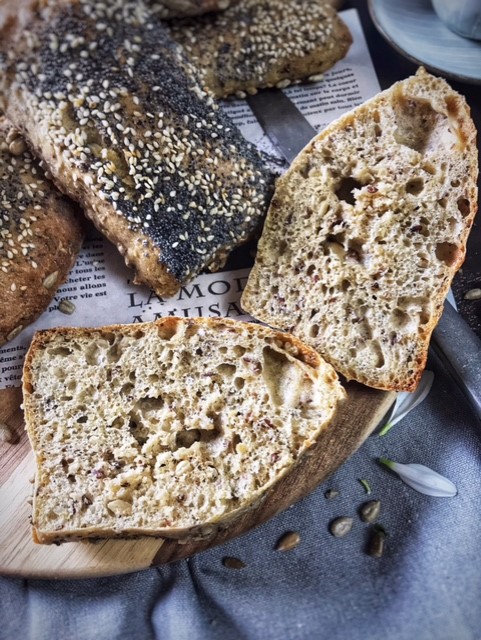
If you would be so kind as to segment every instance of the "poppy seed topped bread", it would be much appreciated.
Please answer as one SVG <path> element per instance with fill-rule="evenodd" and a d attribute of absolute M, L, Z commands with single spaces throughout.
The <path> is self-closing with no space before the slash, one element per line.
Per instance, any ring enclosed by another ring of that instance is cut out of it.
<path fill-rule="evenodd" d="M 76 216 L 75 206 L 64 197 L 45 176 L 44 172 L 28 150 L 24 140 L 5 118 L 0 116 L 0 345 L 14 338 L 46 309 L 58 288 L 65 280 L 78 254 L 83 238 L 82 226 Z"/>
<path fill-rule="evenodd" d="M 169 25 L 173 38 L 182 45 L 189 59 L 199 71 L 204 86 L 217 98 L 223 98 L 233 94 L 252 93 L 263 87 L 283 86 L 321 74 L 346 55 L 352 42 L 352 37 L 347 27 L 331 6 L 323 0 L 308 2 L 301 0 L 285 0 L 280 7 L 278 0 L 240 0 L 222 12 L 203 16 L 198 18 L 175 21 Z"/>
<path fill-rule="evenodd" d="M 431 333 L 437 323 L 454 274 L 464 261 L 467 237 L 477 209 L 477 163 L 476 132 L 466 101 L 444 81 L 420 69 L 416 75 L 400 82 L 334 122 L 309 143 L 278 182 L 259 245 L 255 263 L 241 301 L 245 311 L 272 326 L 291 332 L 312 346 L 344 376 L 375 388 L 414 391 L 425 365 Z"/>
<path fill-rule="evenodd" d="M 46 164 L 58 186 L 81 205 L 97 227 L 114 243 L 137 273 L 137 281 L 149 285 L 159 295 L 170 295 L 204 269 L 218 270 L 234 247 L 246 241 L 257 229 L 266 212 L 271 193 L 271 178 L 253 146 L 247 143 L 238 130 L 197 83 L 196 73 L 161 22 L 155 19 L 143 3 L 110 0 L 100 4 L 89 0 L 55 2 L 46 0 L 28 18 L 10 22 L 2 32 L 4 101 L 6 114 L 23 133 Z"/>
<path fill-rule="evenodd" d="M 23 393 L 27 430 L 36 458 L 36 480 L 33 510 L 33 524 L 36 541 L 47 543 L 91 537 L 123 537 L 144 535 L 178 538 L 206 534 L 218 525 L 224 526 L 256 504 L 274 484 L 293 469 L 332 421 L 345 394 L 334 370 L 313 350 L 291 336 L 251 323 L 207 318 L 194 320 L 169 317 L 152 323 L 85 329 L 55 329 L 36 333 L 25 361 Z"/>

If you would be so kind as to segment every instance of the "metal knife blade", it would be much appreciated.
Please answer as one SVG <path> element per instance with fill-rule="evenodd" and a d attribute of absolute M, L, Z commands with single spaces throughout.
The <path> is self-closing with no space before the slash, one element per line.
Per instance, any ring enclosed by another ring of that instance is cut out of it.
<path fill-rule="evenodd" d="M 284 157 L 290 164 L 307 143 L 317 134 L 316 130 L 307 120 L 290 99 L 279 89 L 266 89 L 246 98 L 248 103 L 265 132 Z"/>
<path fill-rule="evenodd" d="M 443 314 L 432 335 L 431 346 L 465 396 L 478 419 L 481 420 L 481 340 L 447 300 Z M 310 141 L 318 133 L 286 95 L 280 89 L 267 89 L 247 98 L 248 103 L 265 132 L 287 161 L 291 163 L 296 156 Z"/>

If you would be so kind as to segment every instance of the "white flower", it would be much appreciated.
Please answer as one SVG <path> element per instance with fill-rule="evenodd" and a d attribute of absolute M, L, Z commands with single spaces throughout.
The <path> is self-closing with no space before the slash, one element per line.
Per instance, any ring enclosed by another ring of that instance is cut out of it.
<path fill-rule="evenodd" d="M 423 465 L 414 463 L 408 464 L 401 464 L 385 458 L 379 458 L 379 462 L 385 465 L 393 471 L 408 485 L 417 491 L 423 494 L 436 497 L 454 497 L 457 493 L 457 488 L 451 481 L 433 470 Z"/>
<path fill-rule="evenodd" d="M 386 424 L 379 431 L 378 435 L 383 436 L 398 422 L 402 420 L 405 416 L 425 399 L 431 389 L 434 379 L 434 372 L 425 370 L 418 386 L 414 392 L 402 392 L 398 393 L 390 418 Z"/>

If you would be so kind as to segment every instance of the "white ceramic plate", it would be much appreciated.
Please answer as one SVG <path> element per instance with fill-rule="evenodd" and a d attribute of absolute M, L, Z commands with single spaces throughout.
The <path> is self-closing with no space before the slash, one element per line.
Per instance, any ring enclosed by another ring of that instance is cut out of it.
<path fill-rule="evenodd" d="M 393 47 L 412 61 L 440 74 L 465 82 L 481 84 L 481 42 L 463 38 L 448 29 L 437 16 L 430 0 L 369 0 L 369 10 L 374 23 L 380 32 Z"/>

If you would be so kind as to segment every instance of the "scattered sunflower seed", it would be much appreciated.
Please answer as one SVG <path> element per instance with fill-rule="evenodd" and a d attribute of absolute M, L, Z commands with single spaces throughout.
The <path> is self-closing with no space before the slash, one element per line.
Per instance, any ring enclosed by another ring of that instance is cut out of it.
<path fill-rule="evenodd" d="M 465 295 L 464 294 L 464 299 L 469 300 L 476 300 L 481 299 L 481 289 L 479 288 L 474 288 L 468 291 L 467 291 Z"/>
<path fill-rule="evenodd" d="M 236 570 L 245 568 L 246 564 L 241 560 L 237 558 L 228 556 L 223 558 L 222 563 L 226 568 L 232 569 L 236 569 Z"/>
<path fill-rule="evenodd" d="M 335 498 L 339 495 L 339 491 L 334 489 L 330 489 L 325 492 L 325 498 L 330 500 Z"/>
<path fill-rule="evenodd" d="M 11 443 L 13 440 L 13 434 L 11 430 L 8 426 L 4 424 L 0 424 L 0 443 Z"/>
<path fill-rule="evenodd" d="M 383 554 L 384 550 L 384 543 L 386 536 L 385 530 L 381 527 L 375 527 L 372 534 L 369 542 L 369 546 L 368 551 L 369 555 L 376 558 L 380 558 Z"/>
<path fill-rule="evenodd" d="M 329 530 L 331 534 L 335 537 L 343 537 L 349 533 L 352 527 L 353 523 L 353 518 L 351 517 L 342 516 L 335 519 L 329 524 Z"/>
<path fill-rule="evenodd" d="M 360 484 L 364 487 L 366 494 L 371 494 L 371 489 L 370 485 L 368 481 L 364 479 L 359 479 Z"/>
<path fill-rule="evenodd" d="M 376 521 L 379 516 L 381 506 L 381 502 L 378 500 L 372 500 L 362 505 L 360 513 L 361 519 L 365 522 L 372 523 Z"/>
<path fill-rule="evenodd" d="M 66 299 L 61 299 L 58 306 L 58 310 L 63 313 L 69 315 L 73 314 L 76 308 L 75 304 L 72 302 Z"/>
<path fill-rule="evenodd" d="M 300 541 L 300 536 L 298 532 L 288 532 L 280 538 L 275 548 L 276 551 L 288 551 L 293 549 L 299 545 Z"/>

